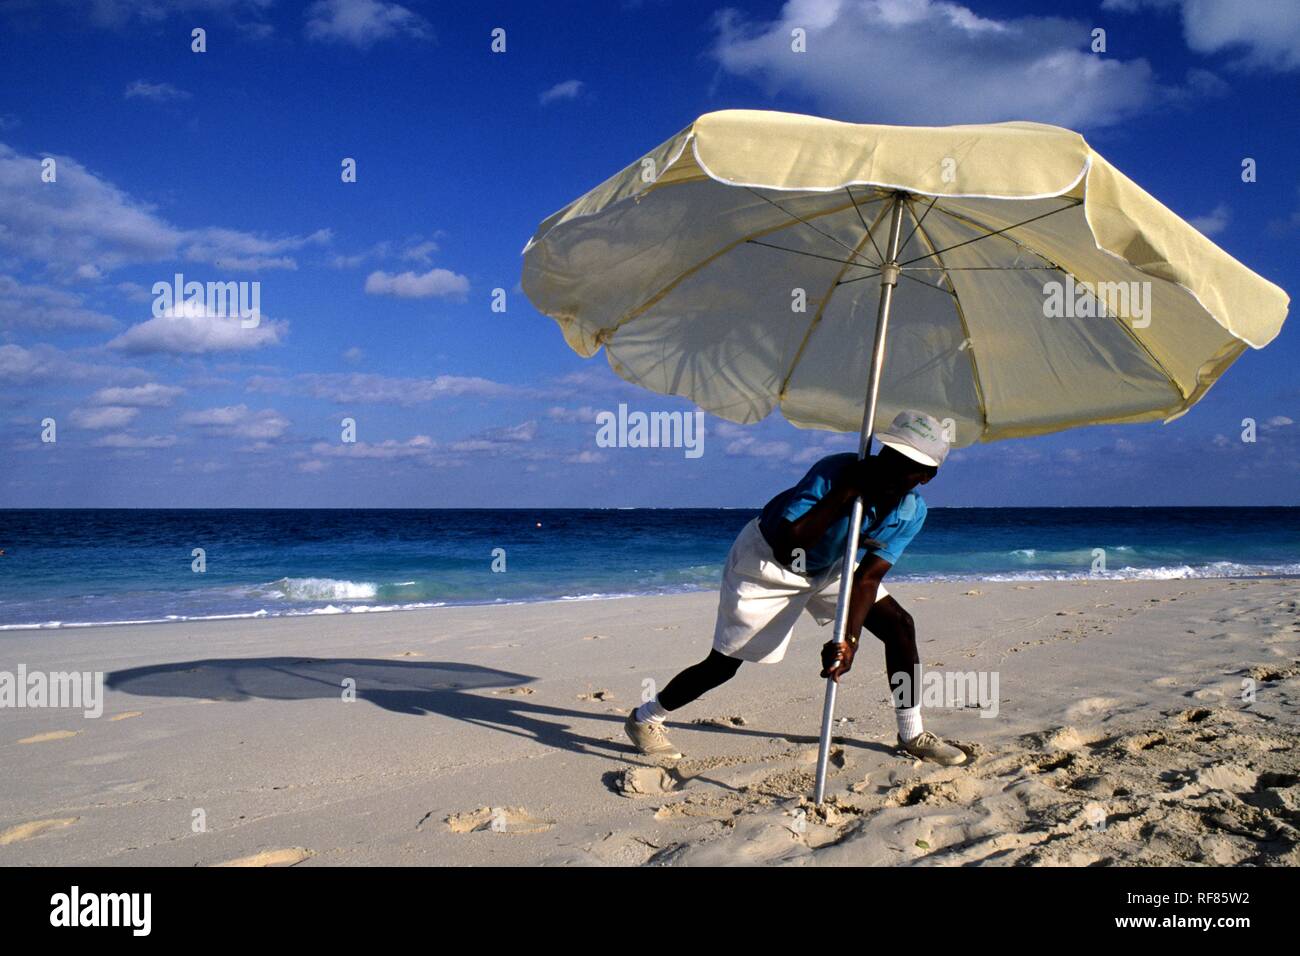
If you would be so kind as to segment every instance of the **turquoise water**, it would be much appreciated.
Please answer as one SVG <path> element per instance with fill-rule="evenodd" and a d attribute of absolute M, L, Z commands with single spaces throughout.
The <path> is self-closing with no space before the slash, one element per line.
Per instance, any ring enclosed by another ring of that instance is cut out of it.
<path fill-rule="evenodd" d="M 0 510 L 0 628 L 295 614 L 369 613 L 415 607 L 549 600 L 576 600 L 714 588 L 731 541 L 757 510 L 702 509 L 541 510 Z M 1173 578 L 1300 574 L 1300 508 L 1110 508 L 931 509 L 925 527 L 889 579 L 1038 580 L 1094 576 L 1094 550 L 1104 549 L 1106 578 Z M 192 570 L 195 548 L 203 548 L 206 570 Z M 504 572 L 493 570 L 495 548 L 504 550 Z"/>

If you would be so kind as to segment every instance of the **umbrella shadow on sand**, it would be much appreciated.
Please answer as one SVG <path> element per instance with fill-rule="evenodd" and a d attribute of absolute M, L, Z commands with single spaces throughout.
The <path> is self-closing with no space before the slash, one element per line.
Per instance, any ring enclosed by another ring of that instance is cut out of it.
<path fill-rule="evenodd" d="M 326 659 L 291 657 L 203 659 L 120 670 L 105 676 L 106 686 L 122 692 L 151 697 L 181 697 L 221 701 L 341 699 L 345 680 L 355 681 L 355 697 L 397 714 L 420 716 L 435 714 L 527 738 L 549 747 L 577 752 L 623 755 L 624 745 L 571 732 L 569 725 L 574 718 L 622 723 L 622 717 L 536 704 L 523 696 L 483 694 L 475 692 L 526 685 L 535 677 L 457 662 L 420 662 L 367 659 Z"/>

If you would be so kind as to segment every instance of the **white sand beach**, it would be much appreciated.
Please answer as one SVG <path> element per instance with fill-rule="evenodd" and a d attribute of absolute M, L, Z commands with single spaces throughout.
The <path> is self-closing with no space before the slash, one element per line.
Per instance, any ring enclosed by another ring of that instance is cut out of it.
<path fill-rule="evenodd" d="M 622 719 L 648 679 L 662 683 L 708 653 L 715 594 L 494 607 L 5 633 L 0 639 L 0 670 L 106 672 L 104 715 L 94 720 L 67 709 L 0 709 L 0 865 L 717 864 L 1300 864 L 1300 581 L 1258 579 L 896 585 L 895 594 L 917 621 L 923 664 L 931 671 L 998 674 L 996 717 L 974 708 L 926 708 L 926 727 L 969 748 L 976 758 L 964 768 L 921 765 L 897 753 L 880 648 L 866 645 L 841 692 L 828 808 L 808 808 L 823 685 L 817 674 L 817 651 L 829 633 L 804 620 L 784 664 L 743 666 L 736 679 L 672 716 L 668 730 L 686 758 L 663 767 L 634 754 L 622 736 Z M 356 681 L 357 700 L 342 699 L 348 678 Z"/>

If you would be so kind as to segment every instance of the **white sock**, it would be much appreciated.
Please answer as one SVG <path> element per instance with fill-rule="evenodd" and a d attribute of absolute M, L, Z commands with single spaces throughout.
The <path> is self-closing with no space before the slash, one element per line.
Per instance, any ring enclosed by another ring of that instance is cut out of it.
<path fill-rule="evenodd" d="M 896 717 L 899 737 L 905 742 L 911 741 L 923 732 L 920 704 L 909 708 L 896 708 Z"/>
<path fill-rule="evenodd" d="M 657 697 L 641 705 L 637 708 L 634 715 L 637 722 L 652 722 L 663 723 L 668 713 L 658 702 Z"/>

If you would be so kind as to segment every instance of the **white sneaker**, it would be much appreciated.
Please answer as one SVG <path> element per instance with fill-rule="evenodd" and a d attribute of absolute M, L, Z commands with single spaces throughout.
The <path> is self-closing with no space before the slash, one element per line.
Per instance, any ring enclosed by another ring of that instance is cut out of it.
<path fill-rule="evenodd" d="M 900 736 L 898 740 L 898 746 L 912 756 L 947 766 L 963 765 L 967 759 L 967 753 L 956 746 L 947 743 L 931 732 L 925 731 L 909 741 L 904 742 Z"/>
<path fill-rule="evenodd" d="M 624 726 L 625 732 L 639 753 L 649 756 L 673 759 L 681 758 L 682 754 L 669 742 L 661 721 L 636 721 L 635 710 L 630 713 Z"/>

